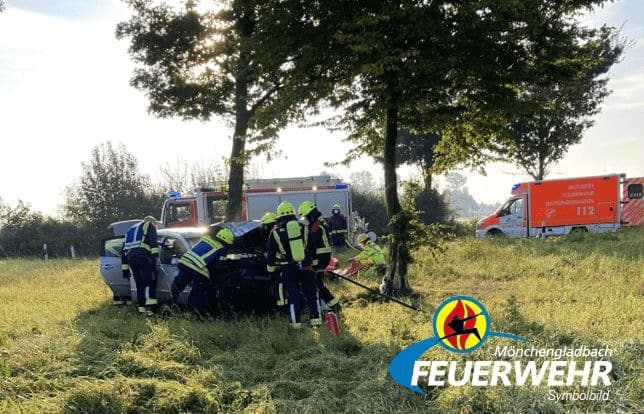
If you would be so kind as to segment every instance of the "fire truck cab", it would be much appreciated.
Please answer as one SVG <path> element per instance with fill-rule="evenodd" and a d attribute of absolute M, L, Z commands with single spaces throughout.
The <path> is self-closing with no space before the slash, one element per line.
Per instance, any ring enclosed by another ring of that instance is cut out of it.
<path fill-rule="evenodd" d="M 644 178 L 626 178 L 625 174 L 610 174 L 610 175 L 538 181 L 515 184 L 512 188 L 512 195 L 495 213 L 482 219 L 477 223 L 476 237 L 484 237 L 494 235 L 505 235 L 512 238 L 558 235 L 568 234 L 573 231 L 605 232 L 614 231 L 623 226 L 636 226 L 644 223 L 643 213 L 642 186 Z"/>

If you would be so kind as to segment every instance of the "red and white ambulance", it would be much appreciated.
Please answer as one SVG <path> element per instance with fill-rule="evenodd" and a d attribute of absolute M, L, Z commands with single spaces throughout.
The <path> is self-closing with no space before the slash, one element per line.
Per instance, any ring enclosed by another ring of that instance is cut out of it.
<path fill-rule="evenodd" d="M 505 235 L 513 238 L 558 235 L 568 234 L 572 231 L 607 232 L 616 230 L 623 226 L 636 226 L 644 223 L 642 191 L 644 177 L 626 178 L 626 174 L 611 174 L 609 175 L 538 181 L 515 184 L 512 189 L 512 196 L 494 213 L 482 219 L 477 223 L 476 236 Z"/>
<path fill-rule="evenodd" d="M 258 220 L 268 211 L 274 212 L 278 204 L 284 201 L 290 201 L 296 209 L 302 201 L 313 201 L 325 218 L 331 215 L 332 206 L 336 204 L 340 205 L 342 212 L 347 218 L 348 223 L 352 223 L 352 211 L 350 185 L 338 179 L 325 175 L 319 176 L 263 179 L 249 180 L 245 182 L 242 201 L 242 215 L 241 220 Z M 165 200 L 162 211 L 161 218 L 162 227 L 168 228 L 179 227 L 199 227 L 223 221 L 227 202 L 227 191 L 225 185 L 208 188 L 203 188 L 191 195 L 184 195 L 177 193 L 171 193 L 169 198 Z"/>

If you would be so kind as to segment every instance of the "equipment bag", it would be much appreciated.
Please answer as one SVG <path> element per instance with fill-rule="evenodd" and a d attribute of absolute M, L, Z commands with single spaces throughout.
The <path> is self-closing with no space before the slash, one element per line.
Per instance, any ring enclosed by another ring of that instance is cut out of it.
<path fill-rule="evenodd" d="M 305 258 L 305 248 L 302 235 L 301 228 L 300 224 L 296 220 L 292 220 L 286 223 L 286 227 L 292 258 L 294 261 L 299 262 L 303 261 Z"/>

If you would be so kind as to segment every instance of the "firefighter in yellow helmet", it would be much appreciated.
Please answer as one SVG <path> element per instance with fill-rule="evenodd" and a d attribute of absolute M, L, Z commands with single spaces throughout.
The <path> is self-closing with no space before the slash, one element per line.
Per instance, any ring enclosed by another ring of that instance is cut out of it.
<path fill-rule="evenodd" d="M 375 243 L 365 234 L 360 234 L 358 237 L 358 242 L 362 250 L 359 254 L 352 259 L 367 267 L 374 267 L 374 265 L 380 274 L 384 270 L 385 262 L 384 255 L 381 248 Z"/>
<path fill-rule="evenodd" d="M 320 316 L 320 312 L 316 288 L 314 270 L 312 264 L 312 259 L 306 247 L 306 239 L 305 230 L 297 220 L 293 205 L 288 202 L 282 202 L 277 209 L 277 220 L 276 225 L 267 241 L 267 269 L 270 274 L 279 270 L 288 294 L 288 308 L 291 326 L 296 329 L 301 328 L 301 311 L 302 304 L 301 292 L 306 299 L 309 310 L 311 326 L 320 326 L 322 322 Z"/>
<path fill-rule="evenodd" d="M 198 243 L 193 246 L 191 250 L 185 253 L 179 261 L 179 273 L 173 282 L 171 289 L 172 302 L 176 304 L 180 294 L 191 281 L 192 285 L 188 300 L 188 305 L 191 310 L 201 315 L 206 316 L 212 314 L 208 294 L 214 276 L 208 269 L 228 253 L 228 248 L 233 244 L 234 236 L 231 230 L 227 228 L 222 228 L 218 225 L 211 225 Z"/>
<path fill-rule="evenodd" d="M 262 233 L 264 240 L 267 240 L 270 234 L 274 227 L 277 220 L 277 215 L 272 212 L 266 212 L 262 217 L 260 221 L 261 225 Z"/>
<path fill-rule="evenodd" d="M 331 248 L 326 230 L 321 220 L 321 213 L 313 202 L 309 201 L 305 201 L 297 208 L 301 219 L 307 227 L 308 233 L 307 246 L 312 257 L 316 275 L 316 284 L 320 300 L 330 308 L 338 307 L 339 302 L 324 284 L 323 277 L 325 270 L 328 265 L 331 258 Z"/>

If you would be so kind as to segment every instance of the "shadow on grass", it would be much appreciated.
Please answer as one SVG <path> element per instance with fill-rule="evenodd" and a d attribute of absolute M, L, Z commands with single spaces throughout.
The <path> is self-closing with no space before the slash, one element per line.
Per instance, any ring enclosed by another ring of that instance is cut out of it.
<path fill-rule="evenodd" d="M 612 390 L 619 398 L 599 406 L 583 401 L 556 403 L 546 401 L 546 390 L 498 387 L 481 392 L 475 387 L 445 387 L 428 389 L 428 396 L 416 395 L 395 384 L 386 373 L 391 359 L 402 347 L 422 338 L 406 337 L 401 341 L 362 341 L 345 330 L 340 337 L 330 337 L 324 328 L 312 331 L 309 327 L 296 331 L 290 329 L 285 315 L 245 316 L 230 320 L 201 321 L 190 315 L 180 313 L 168 319 L 146 319 L 137 314 L 135 308 L 115 308 L 105 305 L 79 315 L 75 323 L 84 336 L 79 343 L 75 373 L 79 378 L 79 386 L 63 395 L 65 412 L 242 412 L 320 413 L 368 412 L 372 413 L 459 412 L 553 412 L 612 410 L 637 404 L 637 391 L 628 386 L 638 379 L 637 362 L 642 350 L 637 344 L 625 347 L 620 354 L 613 357 Z M 558 331 L 521 313 L 516 301 L 510 300 L 494 319 L 494 329 L 526 336 L 535 347 L 553 348 L 567 346 L 604 347 L 602 343 L 575 333 Z M 488 343 L 482 351 L 471 355 L 467 359 L 490 359 L 495 347 Z M 357 302 L 348 305 L 347 309 L 359 310 L 360 301 L 377 302 L 376 298 L 359 292 Z M 459 356 L 446 353 L 441 357 L 458 360 Z M 411 324 L 411 320 L 394 322 L 402 325 Z"/>
<path fill-rule="evenodd" d="M 131 307 L 116 308 L 107 304 L 80 314 L 76 319 L 76 326 L 83 336 L 78 345 L 74 375 L 82 378 L 83 385 L 67 392 L 63 398 L 66 412 L 236 412 L 309 412 L 324 413 L 353 412 L 357 409 L 367 412 L 425 412 L 427 400 L 400 388 L 387 377 L 386 369 L 391 358 L 399 349 L 395 346 L 363 343 L 345 330 L 340 337 L 331 337 L 323 327 L 313 331 L 309 326 L 297 331 L 290 328 L 285 315 L 276 314 L 260 316 L 244 315 L 234 319 L 204 321 L 183 312 L 167 319 L 142 317 Z M 307 317 L 303 316 L 305 326 Z"/>

